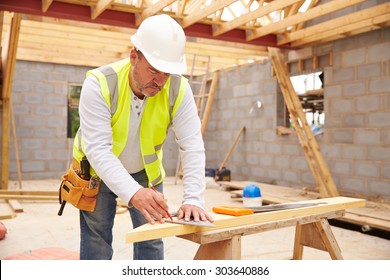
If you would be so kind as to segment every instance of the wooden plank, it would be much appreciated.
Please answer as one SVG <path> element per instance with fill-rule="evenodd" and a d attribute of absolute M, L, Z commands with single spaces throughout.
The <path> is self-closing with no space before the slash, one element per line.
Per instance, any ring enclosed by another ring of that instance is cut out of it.
<path fill-rule="evenodd" d="M 219 79 L 219 75 L 218 71 L 214 73 L 213 76 L 211 84 L 210 89 L 207 100 L 205 109 L 204 110 L 204 114 L 202 119 L 201 128 L 201 133 L 203 137 L 205 134 L 208 122 L 211 112 L 211 110 L 215 94 Z"/>
<path fill-rule="evenodd" d="M 58 195 L 58 191 L 53 191 L 35 190 L 13 190 L 10 189 L 6 190 L 0 190 L 0 195 L 6 195 L 4 194 L 15 195 L 36 195 L 43 196 L 45 195 L 49 196 L 53 196 Z"/>
<path fill-rule="evenodd" d="M 8 200 L 12 199 L 23 200 L 57 200 L 58 202 L 59 198 L 57 194 L 57 196 L 50 196 L 32 195 L 20 195 L 4 194 L 0 194 L 0 199 L 4 199 Z"/>
<path fill-rule="evenodd" d="M 228 160 L 238 141 L 241 135 L 245 130 L 245 126 L 244 126 L 242 127 L 241 127 L 232 145 L 229 149 L 229 150 L 224 159 L 220 165 L 218 171 L 220 171 L 225 167 Z"/>
<path fill-rule="evenodd" d="M 339 220 L 359 225 L 363 227 L 367 226 L 371 228 L 374 228 L 386 231 L 390 231 L 390 221 L 389 219 L 390 215 L 390 211 L 387 212 L 387 219 L 382 219 L 382 218 L 366 216 L 365 214 L 360 214 L 356 213 L 355 209 L 349 209 L 344 217 L 341 217 L 337 220 Z"/>
<path fill-rule="evenodd" d="M 0 202 L 0 220 L 6 219 L 10 219 L 15 217 L 16 215 L 16 213 L 14 212 L 9 204 L 4 202 Z"/>
<path fill-rule="evenodd" d="M 21 22 L 21 14 L 15 13 L 12 18 L 11 22 L 11 26 L 9 30 L 8 35 L 6 38 L 5 47 L 2 51 L 1 57 L 2 63 L 2 161 L 1 184 L 0 188 L 7 189 L 8 187 L 9 165 L 9 154 L 10 146 L 9 148 L 10 136 L 10 117 L 11 107 L 10 101 L 16 56 Z"/>
<path fill-rule="evenodd" d="M 328 204 L 322 204 L 314 206 L 287 210 L 261 213 L 238 217 L 210 213 L 215 221 L 216 228 L 211 228 L 191 226 L 187 226 L 168 223 L 160 224 L 161 223 L 151 224 L 146 224 L 130 231 L 126 234 L 125 239 L 127 243 L 132 242 L 136 242 L 171 236 L 183 235 L 196 232 L 203 232 L 227 228 L 249 225 L 293 218 L 326 213 L 336 211 L 357 207 L 363 207 L 365 204 L 365 200 L 345 197 L 335 197 L 308 201 L 306 202 L 311 203 L 325 202 Z"/>
<path fill-rule="evenodd" d="M 307 199 L 315 199 L 320 198 L 319 193 L 300 189 L 296 189 L 288 187 L 276 185 L 267 184 L 262 182 L 250 181 L 222 181 L 217 183 L 223 186 L 235 189 L 242 190 L 249 184 L 254 184 L 258 186 L 261 190 L 262 196 L 265 197 L 269 196 L 270 203 L 279 203 L 290 202 Z M 239 190 L 238 192 L 234 191 L 235 194 L 240 194 Z M 277 198 L 277 201 L 272 200 Z"/>
<path fill-rule="evenodd" d="M 15 213 L 22 213 L 24 211 L 22 206 L 21 205 L 18 200 L 10 199 L 12 200 L 8 200 L 8 203 L 12 209 Z"/>

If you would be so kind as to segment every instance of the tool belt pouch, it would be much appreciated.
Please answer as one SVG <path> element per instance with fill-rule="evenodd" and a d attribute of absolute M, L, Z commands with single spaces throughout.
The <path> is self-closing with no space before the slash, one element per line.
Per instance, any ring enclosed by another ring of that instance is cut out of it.
<path fill-rule="evenodd" d="M 92 212 L 95 210 L 96 205 L 96 201 L 100 186 L 100 179 L 93 177 L 89 180 L 85 180 L 78 176 L 78 175 L 72 167 L 70 167 L 66 174 L 62 176 L 62 180 L 59 191 L 59 201 L 61 205 L 65 201 L 70 203 L 77 208 L 81 210 Z M 91 187 L 91 180 L 93 180 L 93 187 Z M 98 183 L 95 182 L 98 180 Z"/>

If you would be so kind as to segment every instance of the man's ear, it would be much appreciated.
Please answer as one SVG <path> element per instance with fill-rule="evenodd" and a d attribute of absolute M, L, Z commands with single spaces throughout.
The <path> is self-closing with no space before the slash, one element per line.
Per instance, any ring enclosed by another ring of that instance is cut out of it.
<path fill-rule="evenodd" d="M 130 53 L 130 59 L 132 66 L 135 62 L 136 57 L 137 59 L 137 55 L 138 55 L 136 50 L 134 49 L 132 49 Z"/>

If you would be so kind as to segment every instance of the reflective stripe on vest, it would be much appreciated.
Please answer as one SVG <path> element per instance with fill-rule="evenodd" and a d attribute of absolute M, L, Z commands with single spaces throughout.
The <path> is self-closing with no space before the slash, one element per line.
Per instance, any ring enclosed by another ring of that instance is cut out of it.
<path fill-rule="evenodd" d="M 155 97 L 148 97 L 145 106 L 140 128 L 140 143 L 145 169 L 150 182 L 154 185 L 160 183 L 165 177 L 165 173 L 162 163 L 162 146 L 165 140 L 167 132 L 174 116 L 182 102 L 187 84 L 187 79 L 177 75 L 171 75 L 161 91 Z M 110 108 L 112 117 L 111 122 L 111 126 L 113 130 L 113 153 L 118 157 L 123 150 L 127 141 L 129 124 L 131 100 L 130 95 L 130 88 L 128 82 L 128 75 L 130 68 L 130 63 L 128 58 L 115 63 L 92 70 L 87 73 L 87 76 L 93 74 L 99 81 L 103 97 Z M 76 136 L 73 150 L 75 159 L 80 161 L 83 155 L 83 143 L 80 130 Z"/>

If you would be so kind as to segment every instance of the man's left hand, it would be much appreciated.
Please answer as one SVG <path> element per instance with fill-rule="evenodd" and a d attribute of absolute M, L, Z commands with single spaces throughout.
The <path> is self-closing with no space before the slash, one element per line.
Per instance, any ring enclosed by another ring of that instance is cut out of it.
<path fill-rule="evenodd" d="M 189 204 L 184 204 L 179 208 L 178 215 L 178 219 L 180 219 L 184 218 L 185 221 L 189 221 L 193 218 L 194 221 L 207 221 L 214 222 L 213 218 L 204 210 L 201 208 L 197 206 Z"/>

